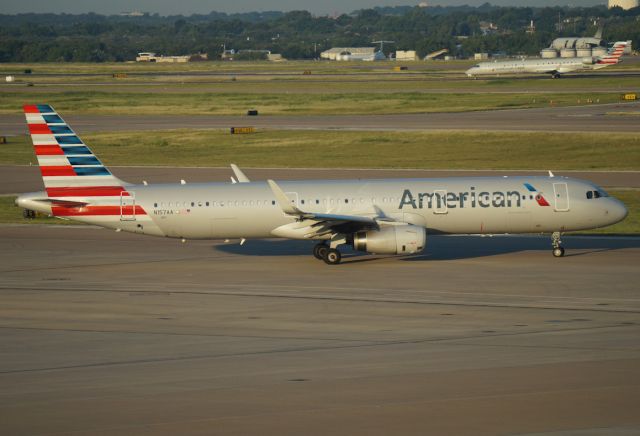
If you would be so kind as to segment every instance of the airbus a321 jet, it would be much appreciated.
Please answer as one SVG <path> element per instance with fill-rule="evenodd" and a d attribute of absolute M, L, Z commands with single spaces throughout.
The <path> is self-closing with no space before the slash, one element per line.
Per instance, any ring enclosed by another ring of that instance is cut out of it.
<path fill-rule="evenodd" d="M 331 265 L 341 262 L 340 246 L 350 245 L 357 251 L 381 254 L 417 254 L 425 248 L 427 234 L 473 234 L 552 233 L 553 256 L 560 257 L 565 254 L 560 239 L 561 232 L 591 229 L 618 223 L 628 214 L 625 206 L 591 182 L 562 177 L 504 177 L 364 180 L 250 181 L 237 167 L 233 166 L 239 183 L 130 184 L 116 178 L 50 106 L 44 104 L 24 106 L 25 113 L 44 183 L 45 191 L 20 195 L 16 200 L 17 206 L 57 217 L 139 234 L 185 239 L 239 239 L 275 237 L 318 241 L 313 250 L 313 255 Z"/>
<path fill-rule="evenodd" d="M 558 78 L 561 74 L 587 70 L 591 71 L 600 69 L 621 62 L 620 57 L 621 57 L 628 42 L 620 41 L 615 43 L 610 51 L 606 56 L 600 57 L 535 59 L 515 60 L 496 62 L 483 62 L 472 67 L 466 71 L 467 76 L 472 77 L 482 75 L 492 75 L 526 73 L 540 73 L 551 74 L 553 78 Z"/>

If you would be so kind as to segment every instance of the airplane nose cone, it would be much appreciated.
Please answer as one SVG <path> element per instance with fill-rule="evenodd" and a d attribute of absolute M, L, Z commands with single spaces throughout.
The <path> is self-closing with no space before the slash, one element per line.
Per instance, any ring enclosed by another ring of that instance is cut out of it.
<path fill-rule="evenodd" d="M 607 212 L 611 223 L 612 224 L 619 222 L 625 219 L 628 215 L 628 211 L 624 204 L 620 201 L 616 199 L 611 199 L 610 203 L 607 208 Z"/>

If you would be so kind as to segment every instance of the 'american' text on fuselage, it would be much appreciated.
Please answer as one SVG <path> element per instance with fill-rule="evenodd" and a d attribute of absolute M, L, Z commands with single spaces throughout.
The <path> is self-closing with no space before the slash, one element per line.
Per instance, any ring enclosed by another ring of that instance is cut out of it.
<path fill-rule="evenodd" d="M 475 187 L 471 187 L 469 191 L 456 193 L 452 192 L 437 191 L 414 194 L 409 189 L 405 189 L 400 200 L 399 209 L 402 209 L 405 205 L 410 206 L 414 209 L 433 208 L 435 202 L 435 208 L 439 209 L 444 208 L 460 208 L 469 207 L 473 208 L 480 207 L 485 208 L 494 207 L 498 208 L 509 207 L 521 207 L 521 193 L 517 191 L 500 192 L 502 191 L 486 192 L 476 192 Z"/>

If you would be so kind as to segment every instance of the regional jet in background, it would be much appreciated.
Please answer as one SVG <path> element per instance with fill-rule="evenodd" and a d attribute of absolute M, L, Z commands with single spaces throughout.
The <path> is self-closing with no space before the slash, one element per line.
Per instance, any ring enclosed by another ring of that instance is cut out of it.
<path fill-rule="evenodd" d="M 591 182 L 562 177 L 511 177 L 357 180 L 251 181 L 233 164 L 237 183 L 130 184 L 116 178 L 50 106 L 43 104 L 24 106 L 25 113 L 44 183 L 45 191 L 20 195 L 15 202 L 30 215 L 36 211 L 57 217 L 139 234 L 185 239 L 240 239 L 275 237 L 317 241 L 312 254 L 328 264 L 338 264 L 341 259 L 340 246 L 350 245 L 357 251 L 381 254 L 418 254 L 425 248 L 427 234 L 471 234 L 552 233 L 553 256 L 560 257 L 565 254 L 560 239 L 561 232 L 591 229 L 617 223 L 628 215 L 625 206 Z"/>
<path fill-rule="evenodd" d="M 558 78 L 562 74 L 578 71 L 591 71 L 601 69 L 621 62 L 620 57 L 621 57 L 628 42 L 626 41 L 620 41 L 615 43 L 610 51 L 606 56 L 600 57 L 572 58 L 531 59 L 519 60 L 484 62 L 477 64 L 466 71 L 467 76 L 472 77 L 483 75 L 493 75 L 526 73 L 538 73 L 551 74 L 553 78 Z"/>

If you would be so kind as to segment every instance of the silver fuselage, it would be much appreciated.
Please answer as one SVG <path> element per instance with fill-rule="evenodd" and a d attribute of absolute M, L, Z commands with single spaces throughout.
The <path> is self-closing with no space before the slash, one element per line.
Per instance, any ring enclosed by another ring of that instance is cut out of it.
<path fill-rule="evenodd" d="M 283 181 L 278 184 L 297 207 L 307 212 L 380 217 L 425 227 L 428 233 L 469 234 L 532 233 L 576 231 L 606 226 L 624 219 L 628 212 L 621 202 L 611 197 L 588 198 L 587 193 L 601 189 L 590 182 L 562 177 L 487 177 L 477 178 L 462 177 L 456 178 L 421 179 Z M 160 236 L 194 239 L 261 238 L 283 236 L 275 230 L 296 221 L 296 217 L 284 214 L 266 182 L 231 183 L 132 185 L 127 187 L 130 197 L 109 197 L 92 200 L 92 205 L 120 206 L 124 212 L 117 216 L 84 216 L 80 213 L 66 218 L 124 231 Z M 37 200 L 43 192 L 19 196 L 18 205 L 51 214 L 51 205 Z M 69 198 L 75 202 L 83 198 Z"/>
<path fill-rule="evenodd" d="M 529 73 L 565 73 L 577 71 L 594 70 L 602 68 L 608 65 L 600 64 L 593 62 L 591 58 L 586 59 L 578 58 L 556 58 L 552 59 L 535 59 L 483 62 L 468 69 L 465 73 L 470 77 L 482 75 L 495 75 L 506 74 Z"/>

